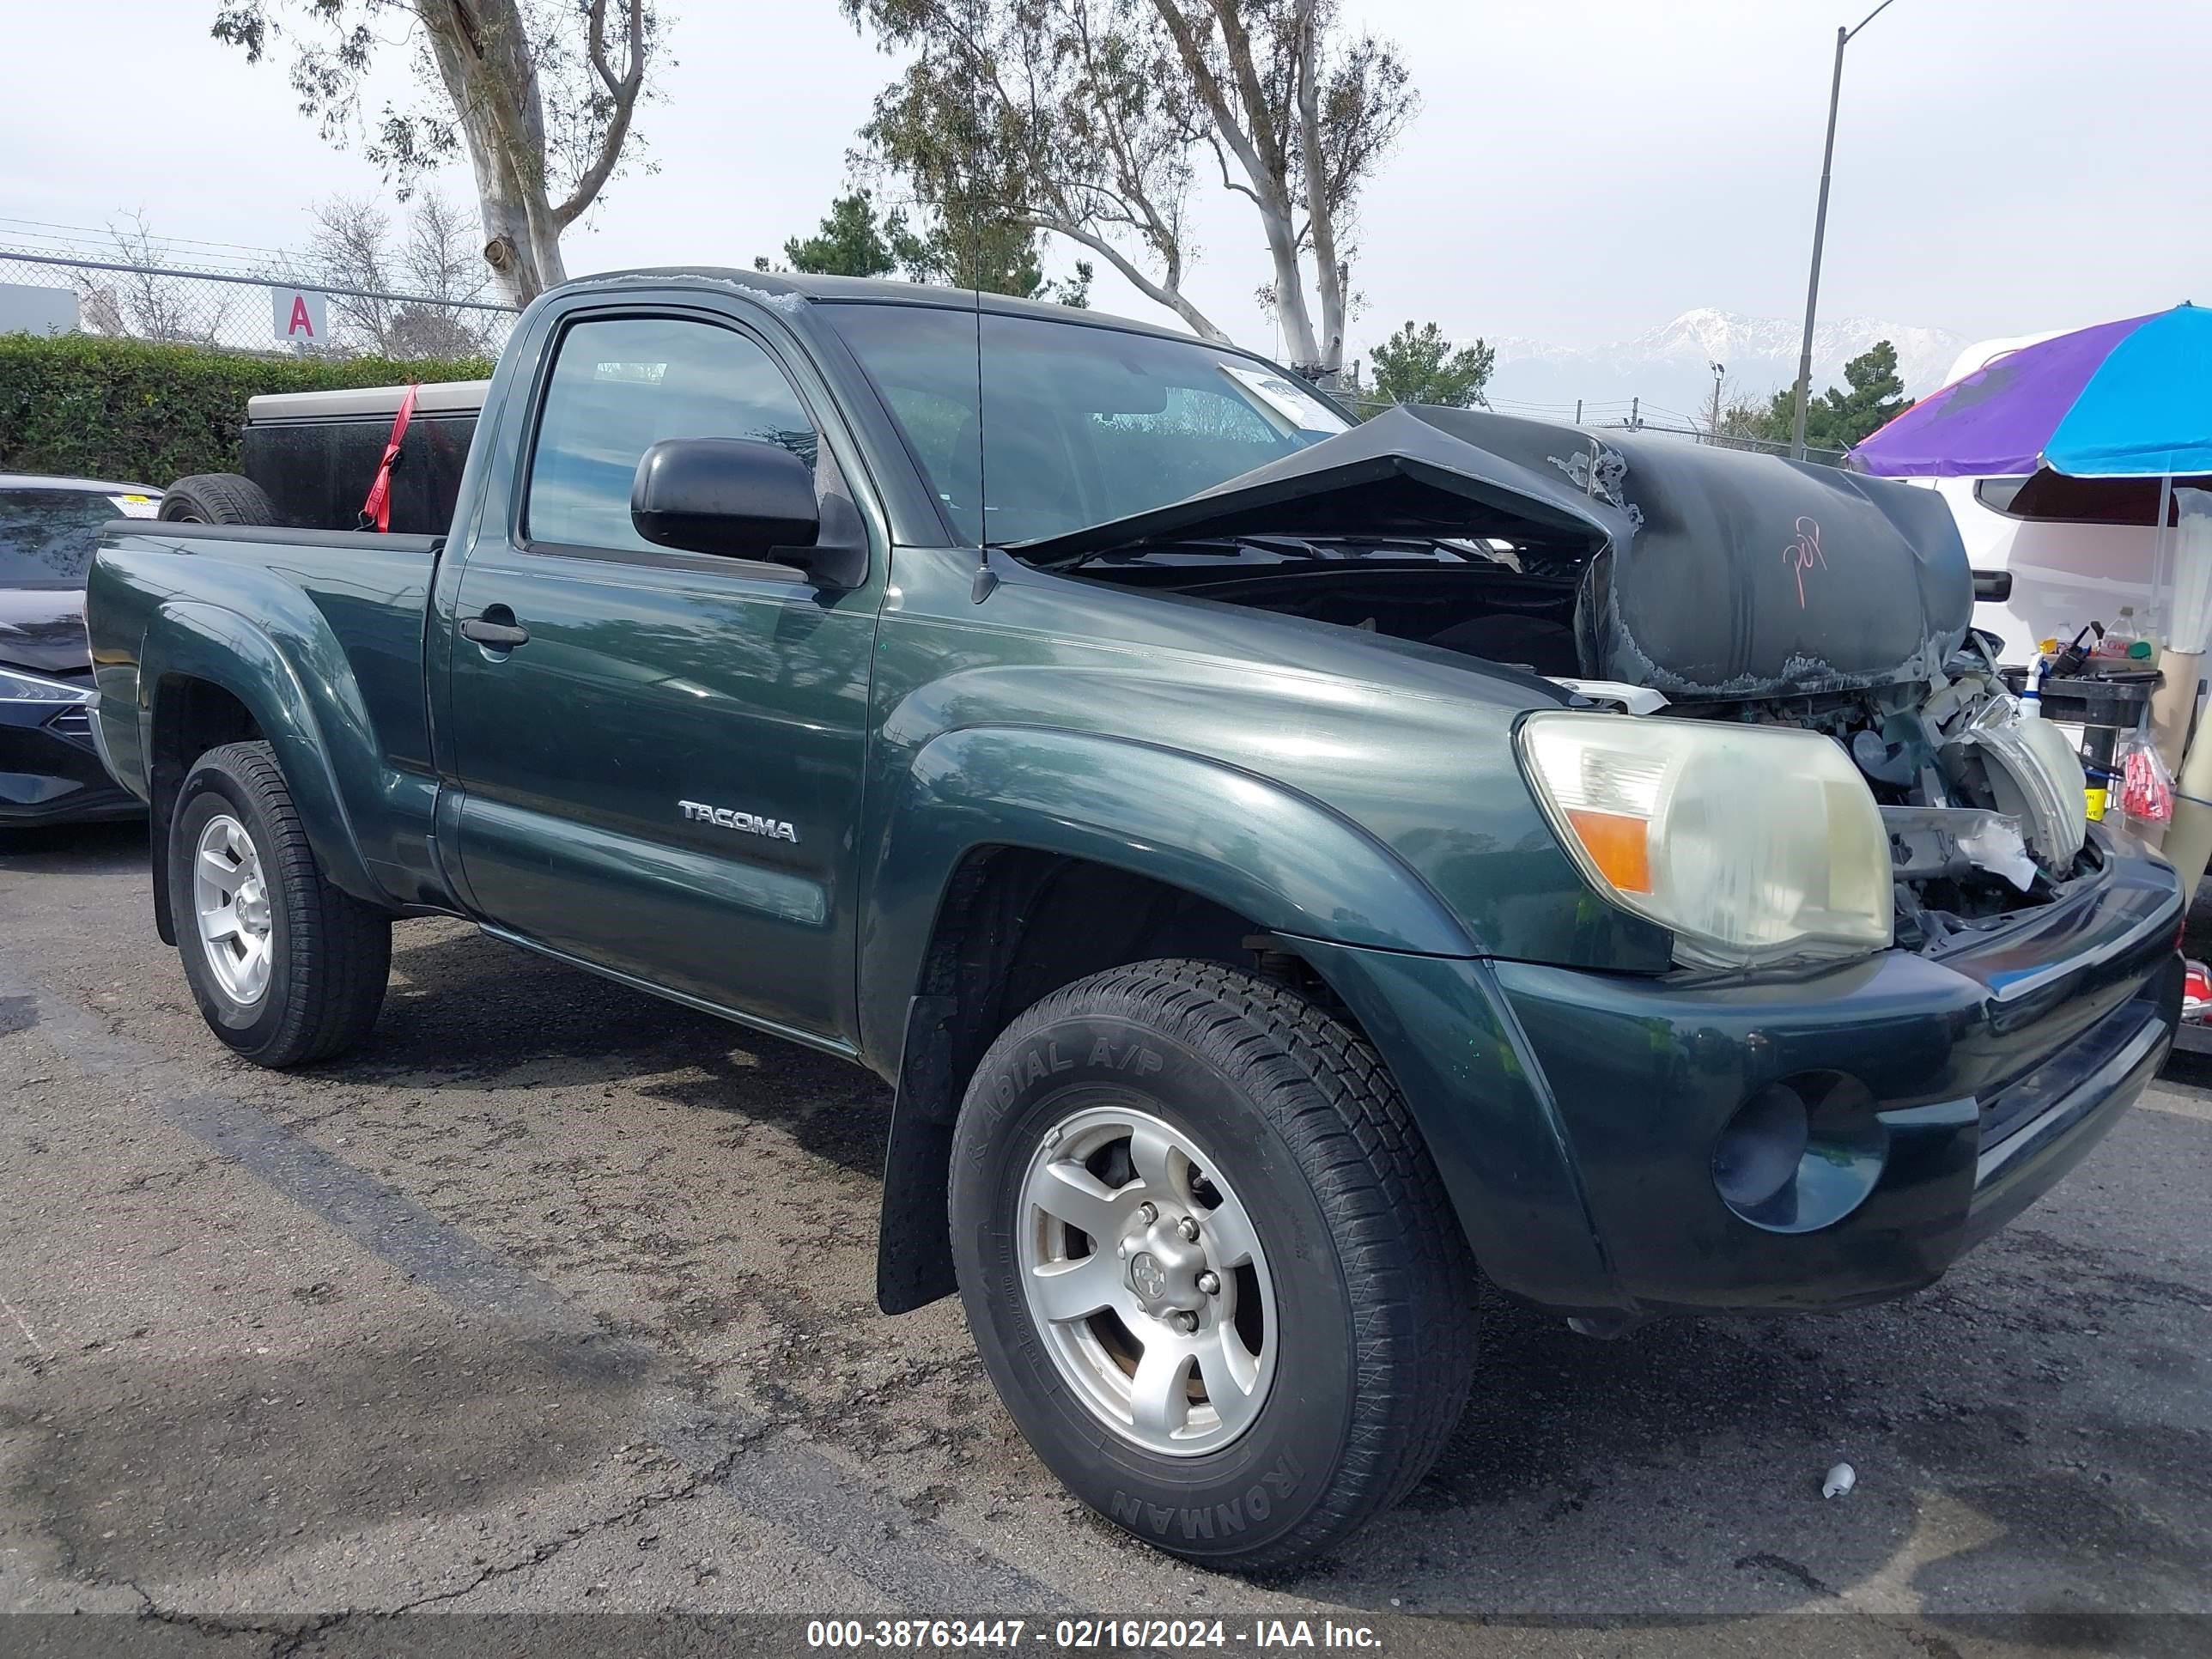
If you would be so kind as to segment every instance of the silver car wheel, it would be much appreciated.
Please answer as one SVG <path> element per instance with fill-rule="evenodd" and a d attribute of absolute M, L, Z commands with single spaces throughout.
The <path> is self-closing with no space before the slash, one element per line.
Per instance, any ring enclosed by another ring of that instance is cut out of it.
<path fill-rule="evenodd" d="M 1091 1413 L 1121 1437 L 1156 1454 L 1181 1456 L 1218 1452 L 1255 1422 L 1274 1378 L 1279 1344 L 1273 1279 L 1249 1216 L 1216 1164 L 1189 1135 L 1148 1113 L 1097 1096 L 1061 1119 L 1044 1135 L 1023 1179 L 1018 1248 L 1025 1305 L 1061 1376 Z"/>
<path fill-rule="evenodd" d="M 269 988 L 273 939 L 273 916 L 260 855 L 250 835 L 235 817 L 220 813 L 209 820 L 200 833 L 193 857 L 194 907 L 203 951 L 218 986 L 228 999 L 242 1008 L 258 1003 Z"/>

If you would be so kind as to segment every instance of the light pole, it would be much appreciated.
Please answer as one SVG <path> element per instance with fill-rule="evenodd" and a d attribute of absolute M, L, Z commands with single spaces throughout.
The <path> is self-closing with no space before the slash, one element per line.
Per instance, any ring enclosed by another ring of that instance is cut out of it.
<path fill-rule="evenodd" d="M 1714 388 L 1709 423 L 1708 443 L 1717 444 L 1720 437 L 1722 388 L 1725 372 L 1724 366 L 1717 362 L 1709 362 L 1709 367 L 1714 375 Z"/>
<path fill-rule="evenodd" d="M 1806 455 L 1806 428 L 1817 299 L 1844 47 L 1893 2 L 1883 0 L 1853 28 L 1838 28 L 1831 99 L 1818 202 L 1799 372 L 1796 390 L 1792 444 L 1792 457 L 1802 461 Z"/>

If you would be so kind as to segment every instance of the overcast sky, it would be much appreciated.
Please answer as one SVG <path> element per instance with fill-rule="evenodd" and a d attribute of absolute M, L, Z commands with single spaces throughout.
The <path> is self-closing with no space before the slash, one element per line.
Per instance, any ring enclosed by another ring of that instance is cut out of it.
<path fill-rule="evenodd" d="M 1362 204 L 1354 282 L 1367 306 L 1352 334 L 1357 352 L 1407 317 L 1437 319 L 1453 335 L 1521 335 L 1580 346 L 1626 337 L 1695 305 L 1780 318 L 1801 314 L 1835 26 L 1856 21 L 1874 1 L 1701 0 L 1346 0 L 1346 14 L 1398 42 L 1423 95 L 1423 110 Z M 2212 8 L 2197 0 L 1897 0 L 1848 50 L 1821 313 L 1943 327 L 1972 337 L 2074 325 L 2211 295 L 2212 222 L 2202 180 L 2212 107 L 2202 82 L 2212 54 Z M 255 66 L 207 36 L 215 0 L 11 0 L 9 47 L 0 68 L 0 217 L 94 227 L 138 209 L 184 258 L 188 237 L 271 248 L 299 245 L 314 198 L 381 188 L 359 154 L 333 151 L 298 112 L 281 63 Z M 669 0 L 671 64 L 642 122 L 659 173 L 623 179 L 568 245 L 570 272 L 679 261 L 744 264 L 814 224 L 846 179 L 846 149 L 891 65 L 842 21 L 833 0 Z M 1251 293 L 1268 273 L 1257 225 L 1245 204 L 1215 190 L 1200 201 L 1194 297 L 1243 342 L 1274 348 Z M 1103 269 L 1096 302 L 1129 315 L 1160 315 Z M 447 189 L 472 204 L 465 169 Z"/>

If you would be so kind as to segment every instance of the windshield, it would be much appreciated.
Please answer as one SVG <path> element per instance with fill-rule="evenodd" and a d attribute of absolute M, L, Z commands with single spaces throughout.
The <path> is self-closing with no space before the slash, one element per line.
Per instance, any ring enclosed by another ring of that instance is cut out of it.
<path fill-rule="evenodd" d="M 1112 520 L 1184 498 L 1346 429 L 1348 422 L 1302 386 L 1262 362 L 1224 348 L 1087 325 L 987 313 L 981 319 L 982 399 L 978 420 L 977 317 L 973 311 L 892 304 L 844 303 L 823 306 L 881 391 L 958 535 L 968 542 L 1015 543 Z"/>
<path fill-rule="evenodd" d="M 102 524 L 125 514 L 120 497 L 80 489 L 0 488 L 0 587 L 83 587 Z"/>

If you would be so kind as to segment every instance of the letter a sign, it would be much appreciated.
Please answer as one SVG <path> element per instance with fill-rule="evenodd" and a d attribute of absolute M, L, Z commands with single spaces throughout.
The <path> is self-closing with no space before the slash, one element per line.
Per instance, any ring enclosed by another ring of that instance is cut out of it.
<path fill-rule="evenodd" d="M 309 290 L 272 289 L 272 319 L 275 336 L 279 342 L 320 345 L 326 343 L 326 300 L 322 293 Z"/>

